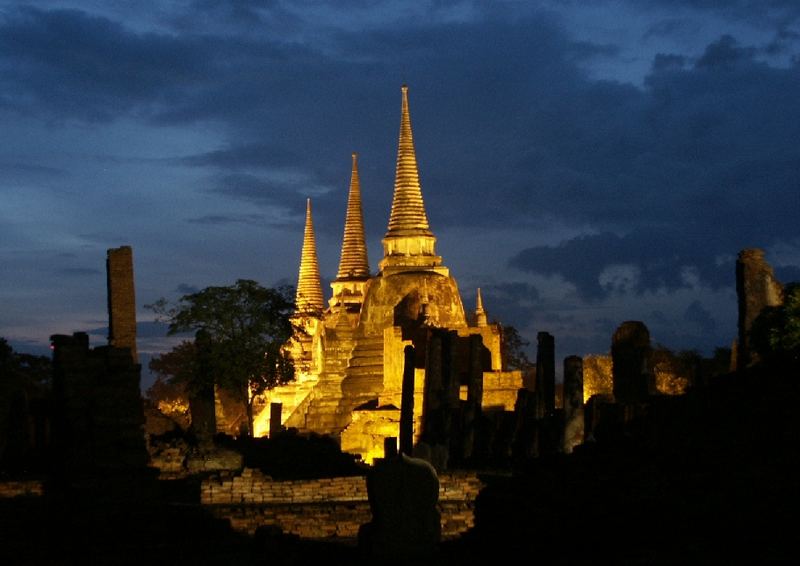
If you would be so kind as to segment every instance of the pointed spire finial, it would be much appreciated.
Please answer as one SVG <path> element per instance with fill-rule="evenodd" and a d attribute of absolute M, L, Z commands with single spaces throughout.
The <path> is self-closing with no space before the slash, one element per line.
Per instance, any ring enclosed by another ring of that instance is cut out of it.
<path fill-rule="evenodd" d="M 488 321 L 486 313 L 483 306 L 481 291 L 480 286 L 477 289 L 477 294 L 475 316 L 476 326 L 480 327 L 484 327 L 488 325 Z"/>
<path fill-rule="evenodd" d="M 368 278 L 370 274 L 365 237 L 361 199 L 360 181 L 358 169 L 358 153 L 352 152 L 352 169 L 340 262 L 337 279 L 352 278 Z"/>
<path fill-rule="evenodd" d="M 408 86 L 404 84 L 401 88 L 402 96 L 401 119 L 393 200 L 391 212 L 386 236 L 419 234 L 424 235 L 431 235 L 422 195 L 413 139 L 408 99 Z"/>
<path fill-rule="evenodd" d="M 310 198 L 307 201 L 304 235 L 296 296 L 296 306 L 297 312 L 308 313 L 321 312 L 324 308 L 322 291 L 318 264 Z"/>

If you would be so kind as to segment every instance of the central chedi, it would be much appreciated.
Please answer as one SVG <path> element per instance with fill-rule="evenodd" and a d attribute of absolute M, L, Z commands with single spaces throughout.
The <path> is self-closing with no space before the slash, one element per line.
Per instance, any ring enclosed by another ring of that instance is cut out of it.
<path fill-rule="evenodd" d="M 320 281 L 310 199 L 308 203 L 293 322 L 298 330 L 288 345 L 297 369 L 297 381 L 270 391 L 264 400 L 266 406 L 257 422 L 257 433 L 268 433 L 269 403 L 281 403 L 281 426 L 340 437 L 343 449 L 361 454 L 367 460 L 382 455 L 383 437 L 398 436 L 405 345 L 415 345 L 423 357 L 425 350 L 418 347 L 433 329 L 449 331 L 456 337 L 480 336 L 484 353 L 483 381 L 484 399 L 491 399 L 495 408 L 513 409 L 517 389 L 522 386 L 518 372 L 501 372 L 501 326 L 487 323 L 479 292 L 475 313 L 469 325 L 456 281 L 436 253 L 436 238 L 430 229 L 422 193 L 413 139 L 407 87 L 403 85 L 400 129 L 394 190 L 388 228 L 382 241 L 384 254 L 377 275 L 370 274 L 363 220 L 357 154 L 352 155 L 352 168 L 339 269 L 331 285 L 333 294 L 325 306 Z M 415 368 L 415 437 L 422 433 L 422 412 L 426 383 L 426 362 L 422 358 Z"/>

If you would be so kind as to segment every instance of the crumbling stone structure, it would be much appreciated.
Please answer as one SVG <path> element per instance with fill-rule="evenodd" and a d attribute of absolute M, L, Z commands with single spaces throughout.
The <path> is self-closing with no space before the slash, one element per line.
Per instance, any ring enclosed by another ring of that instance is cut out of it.
<path fill-rule="evenodd" d="M 362 475 L 304 480 L 274 480 L 255 469 L 245 468 L 240 474 L 216 473 L 203 480 L 201 486 L 201 503 L 216 517 L 228 519 L 233 529 L 253 534 L 260 527 L 277 527 L 286 533 L 309 539 L 335 538 L 344 539 L 356 539 L 360 526 L 373 518 L 369 504 L 366 477 Z M 484 484 L 475 472 L 460 471 L 438 474 L 439 487 L 436 508 L 440 516 L 441 539 L 451 539 L 463 534 L 475 525 L 475 501 Z M 397 458 L 396 448 L 392 458 Z"/>
<path fill-rule="evenodd" d="M 54 404 L 53 440 L 56 468 L 56 479 L 70 483 L 87 476 L 102 476 L 104 480 L 117 476 L 130 478 L 138 472 L 147 475 L 148 454 L 145 446 L 144 415 L 140 393 L 140 366 L 132 362 L 129 350 L 107 346 L 90 349 L 87 334 L 79 332 L 72 335 L 52 335 L 54 372 L 53 380 Z"/>
<path fill-rule="evenodd" d="M 401 437 L 399 419 L 390 431 L 387 423 L 402 406 L 403 382 L 414 383 L 414 442 L 419 442 L 422 430 L 423 395 L 440 387 L 437 382 L 429 388 L 425 379 L 450 379 L 447 368 L 436 369 L 424 360 L 439 346 L 426 344 L 426 332 L 433 329 L 454 332 L 461 344 L 442 357 L 443 363 L 471 369 L 470 375 L 460 375 L 447 383 L 446 401 L 439 404 L 444 412 L 462 393 L 464 398 L 462 432 L 457 438 L 467 439 L 460 450 L 462 456 L 469 454 L 475 444 L 466 438 L 473 434 L 484 395 L 495 407 L 512 408 L 522 377 L 520 372 L 502 372 L 500 325 L 489 323 L 482 297 L 477 298 L 474 316 L 467 316 L 456 281 L 436 251 L 436 239 L 430 227 L 423 199 L 412 134 L 407 87 L 402 88 L 400 129 L 393 201 L 377 275 L 370 272 L 365 241 L 357 155 L 353 157 L 341 257 L 331 296 L 326 305 L 321 289 L 311 206 L 308 202 L 297 290 L 294 324 L 301 329 L 287 345 L 298 369 L 296 382 L 275 388 L 265 395 L 264 408 L 273 402 L 283 403 L 282 427 L 340 437 L 343 449 L 356 451 L 367 461 L 383 456 L 383 437 L 376 437 L 379 428 L 385 436 Z M 269 415 L 256 416 L 256 435 L 269 433 Z M 416 352 L 413 369 L 406 364 L 405 347 L 414 346 Z M 430 411 L 438 411 L 434 397 L 430 397 Z M 467 346 L 474 335 L 476 346 Z M 468 359 L 480 356 L 481 364 Z"/>
<path fill-rule="evenodd" d="M 744 368 L 757 361 L 757 355 L 751 350 L 749 335 L 753 322 L 765 307 L 772 306 L 779 306 L 783 301 L 783 289 L 781 284 L 775 279 L 773 269 L 764 258 L 764 251 L 757 248 L 742 249 L 737 257 L 736 268 L 736 285 L 738 301 L 738 342 L 736 346 L 736 364 L 738 368 Z"/>

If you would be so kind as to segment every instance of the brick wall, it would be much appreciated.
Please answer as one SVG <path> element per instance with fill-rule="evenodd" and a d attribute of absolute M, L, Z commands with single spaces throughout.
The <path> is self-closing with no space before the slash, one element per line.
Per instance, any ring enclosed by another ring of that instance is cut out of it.
<path fill-rule="evenodd" d="M 261 525 L 279 526 L 284 532 L 295 534 L 304 538 L 355 538 L 360 525 L 371 520 L 365 477 L 359 476 L 309 480 L 275 481 L 256 470 L 246 468 L 239 476 L 218 475 L 203 481 L 201 489 L 201 503 L 208 506 L 216 516 L 229 519 L 233 528 L 252 534 Z M 439 475 L 440 489 L 438 508 L 441 514 L 443 538 L 451 538 L 463 533 L 474 525 L 474 501 L 483 484 L 474 473 L 458 472 Z"/>
<path fill-rule="evenodd" d="M 27 497 L 43 495 L 43 482 L 36 480 L 27 480 L 23 481 L 8 481 L 0 482 L 0 499 L 18 497 L 23 496 Z"/>

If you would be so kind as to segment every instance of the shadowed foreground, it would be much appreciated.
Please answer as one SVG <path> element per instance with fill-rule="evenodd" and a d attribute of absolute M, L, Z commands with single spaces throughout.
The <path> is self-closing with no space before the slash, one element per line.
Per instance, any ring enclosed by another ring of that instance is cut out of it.
<path fill-rule="evenodd" d="M 440 564 L 479 564 L 520 555 L 526 560 L 540 560 L 545 564 L 655 564 L 734 561 L 785 562 L 795 557 L 793 526 L 800 492 L 796 476 L 800 430 L 795 415 L 800 387 L 793 372 L 760 370 L 743 375 L 724 376 L 707 388 L 682 397 L 656 399 L 643 420 L 603 442 L 581 448 L 573 456 L 534 460 L 514 474 L 484 474 L 487 486 L 477 498 L 475 528 L 459 540 L 444 542 L 430 562 Z M 0 561 L 4 564 L 233 564 L 364 564 L 354 540 L 342 543 L 305 541 L 265 530 L 253 537 L 237 534 L 224 521 L 213 520 L 197 502 L 197 485 L 189 482 L 160 482 L 158 491 L 149 498 L 121 497 L 117 500 L 90 501 L 73 492 L 69 497 L 46 496 L 0 500 Z"/>

